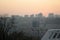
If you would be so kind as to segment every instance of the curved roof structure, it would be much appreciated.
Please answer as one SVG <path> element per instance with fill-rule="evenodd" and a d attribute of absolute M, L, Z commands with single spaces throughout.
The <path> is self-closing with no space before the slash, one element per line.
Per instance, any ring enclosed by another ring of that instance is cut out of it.
<path fill-rule="evenodd" d="M 48 30 L 41 40 L 60 40 L 60 29 L 51 29 L 49 30 Z"/>

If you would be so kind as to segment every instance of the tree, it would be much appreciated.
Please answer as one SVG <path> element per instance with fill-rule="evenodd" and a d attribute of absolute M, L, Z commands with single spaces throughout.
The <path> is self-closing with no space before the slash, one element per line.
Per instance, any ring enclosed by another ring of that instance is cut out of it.
<path fill-rule="evenodd" d="M 0 35 L 0 40 L 8 40 L 6 39 L 7 35 L 7 31 L 6 30 L 7 26 L 6 25 L 7 17 L 0 17 L 0 33 L 1 37 Z"/>
<path fill-rule="evenodd" d="M 12 20 L 14 19 L 10 20 L 10 17 L 1 16 L 0 19 L 0 40 L 8 40 L 7 36 L 8 38 L 8 33 L 10 30 L 10 28 L 11 30 L 14 24 L 14 20 Z M 11 24 L 10 22 L 11 20 Z M 11 25 L 11 26 L 10 27 L 10 25 Z"/>

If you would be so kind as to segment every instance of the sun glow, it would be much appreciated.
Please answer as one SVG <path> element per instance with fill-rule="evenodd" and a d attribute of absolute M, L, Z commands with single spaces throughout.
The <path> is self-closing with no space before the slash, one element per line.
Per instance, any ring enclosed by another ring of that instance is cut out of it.
<path fill-rule="evenodd" d="M 49 12 L 58 13 L 59 15 L 60 11 L 60 0 L 0 0 L 0 13 L 4 13 L 2 14 L 7 13 L 11 14 L 9 15 L 13 14 L 17 14 L 20 15 L 18 14 L 22 15 L 29 14 L 27 15 L 32 14 L 36 14 L 40 12 L 44 13 L 42 14 L 46 16 Z"/>

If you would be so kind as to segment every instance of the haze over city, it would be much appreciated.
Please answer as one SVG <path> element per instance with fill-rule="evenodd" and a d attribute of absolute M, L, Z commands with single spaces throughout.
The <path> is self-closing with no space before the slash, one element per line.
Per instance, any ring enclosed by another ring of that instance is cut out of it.
<path fill-rule="evenodd" d="M 26 15 L 27 14 L 28 15 L 33 14 L 37 14 L 41 12 L 42 12 L 45 17 L 46 15 L 47 17 L 48 13 L 60 14 L 60 0 L 0 0 L 0 16 L 2 14 L 6 14 L 13 15 L 11 14 L 18 15 Z"/>
<path fill-rule="evenodd" d="M 0 0 L 0 40 L 60 40 L 60 0 Z"/>

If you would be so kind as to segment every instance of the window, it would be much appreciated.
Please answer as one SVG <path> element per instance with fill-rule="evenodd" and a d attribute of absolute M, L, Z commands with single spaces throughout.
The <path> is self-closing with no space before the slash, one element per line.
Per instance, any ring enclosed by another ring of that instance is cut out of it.
<path fill-rule="evenodd" d="M 57 34 L 56 32 L 53 36 L 53 38 L 56 38 Z"/>

